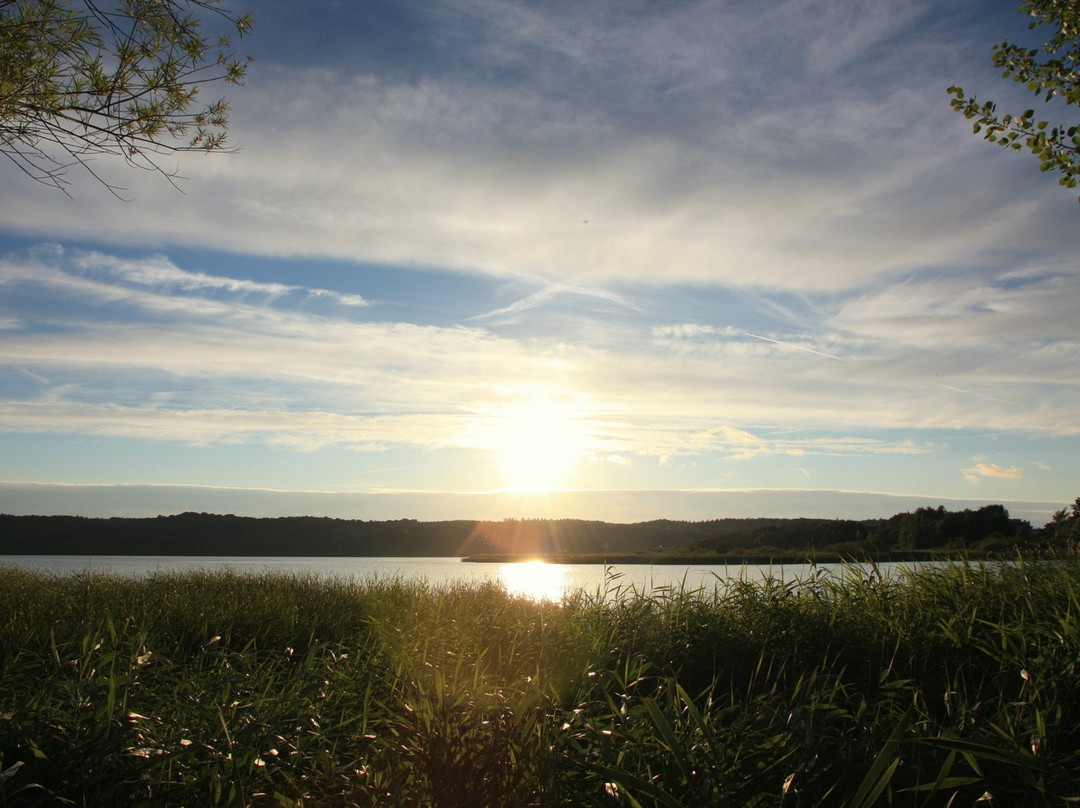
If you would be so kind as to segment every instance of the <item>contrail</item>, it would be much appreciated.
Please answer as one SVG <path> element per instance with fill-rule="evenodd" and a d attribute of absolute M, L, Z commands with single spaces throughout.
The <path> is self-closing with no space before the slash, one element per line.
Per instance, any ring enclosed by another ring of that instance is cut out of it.
<path fill-rule="evenodd" d="M 978 397 L 1013 406 L 1017 406 L 1018 402 L 994 396 L 989 394 L 963 388 L 938 382 L 931 382 L 932 385 L 951 391 Z"/>
<path fill-rule="evenodd" d="M 469 322 L 514 314 L 538 307 L 549 300 L 560 295 L 575 295 L 607 301 L 640 312 L 640 308 L 620 295 L 601 288 L 569 283 L 554 283 L 545 286 L 537 291 L 506 306 L 481 314 L 468 317 Z"/>
<path fill-rule="evenodd" d="M 839 361 L 850 361 L 849 359 L 822 352 L 791 343 L 743 331 L 744 335 L 764 341 L 776 344 L 793 349 L 813 354 L 819 355 Z"/>

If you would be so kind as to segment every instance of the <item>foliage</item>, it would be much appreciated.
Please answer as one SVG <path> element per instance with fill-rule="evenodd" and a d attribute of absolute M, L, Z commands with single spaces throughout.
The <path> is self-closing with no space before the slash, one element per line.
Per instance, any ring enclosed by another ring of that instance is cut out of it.
<path fill-rule="evenodd" d="M 902 548 L 924 549 L 929 547 L 952 546 L 976 547 L 991 537 L 1010 539 L 1015 543 L 1022 543 L 1028 538 L 1031 531 L 1030 525 L 1025 522 L 1010 519 L 1008 511 L 1002 505 L 988 505 L 975 510 L 965 509 L 958 512 L 950 512 L 940 505 L 936 508 L 922 507 L 910 513 L 898 514 L 888 520 L 882 527 L 881 534 L 889 544 Z"/>
<path fill-rule="evenodd" d="M 137 580 L 97 574 L 62 577 L 0 568 L 0 804 L 284 806 L 751 805 L 790 806 L 1055 805 L 1080 798 L 1074 774 L 1080 762 L 1080 566 L 1069 560 L 1051 563 L 937 567 L 895 579 L 862 567 L 799 581 L 727 582 L 710 591 L 638 592 L 621 587 L 615 574 L 604 592 L 576 594 L 560 604 L 527 602 L 492 586 L 437 588 L 399 580 L 365 582 L 225 573 L 160 574 Z"/>
<path fill-rule="evenodd" d="M 204 104 L 198 99 L 201 86 L 213 82 L 240 83 L 247 65 L 232 55 L 228 36 L 214 37 L 204 32 L 199 12 L 212 21 L 220 20 L 242 35 L 253 27 L 251 15 L 236 16 L 220 6 L 222 0 L 119 0 L 113 8 L 91 0 L 0 0 L 0 150 L 30 178 L 64 190 L 66 169 L 77 164 L 115 191 L 89 163 L 95 155 L 118 155 L 132 165 L 162 173 L 171 180 L 176 174 L 160 164 L 162 153 L 223 150 L 228 123 L 228 104 L 223 98 Z"/>
<path fill-rule="evenodd" d="M 1036 96 L 1048 102 L 1056 98 L 1071 106 L 1080 105 L 1080 84 L 1076 68 L 1080 59 L 1080 7 L 1075 0 L 1025 0 L 1019 11 L 1032 17 L 1029 28 L 1049 27 L 1052 32 L 1043 47 L 1031 49 L 1005 40 L 993 47 L 993 64 L 1002 70 L 1002 76 L 1023 84 Z M 976 98 L 966 96 L 962 88 L 953 85 L 947 90 L 953 97 L 951 107 L 974 122 L 973 132 L 982 134 L 986 140 L 1018 152 L 1026 149 L 1039 159 L 1041 171 L 1054 171 L 1060 174 L 1059 183 L 1074 189 L 1080 177 L 1080 126 L 1037 120 L 1035 109 L 1028 109 L 1019 114 L 1009 113 L 999 115 L 994 101 L 980 103 Z"/>
<path fill-rule="evenodd" d="M 687 563 L 689 554 L 700 558 L 719 555 L 738 559 L 798 556 L 799 562 L 824 551 L 847 558 L 964 548 L 981 549 L 983 540 L 994 538 L 1008 548 L 1026 543 L 1032 528 L 1026 521 L 1011 519 L 1002 505 L 988 505 L 973 511 L 948 512 L 944 507 L 926 508 L 885 519 L 851 520 L 827 519 L 728 518 L 697 522 L 658 520 L 629 525 L 575 519 L 479 521 L 465 520 L 423 522 L 412 519 L 369 521 L 313 517 L 257 518 L 192 512 L 153 518 L 92 518 L 68 516 L 20 516 L 0 514 L 0 551 L 16 554 L 140 555 L 150 543 L 165 555 L 295 555 L 298 546 L 309 556 L 468 556 L 490 560 L 500 557 L 570 556 L 582 563 L 631 563 L 642 560 L 633 554 L 648 551 L 648 563 Z"/>
<path fill-rule="evenodd" d="M 1063 508 L 1055 512 L 1050 522 L 1043 528 L 1043 537 L 1049 549 L 1074 555 L 1080 552 L 1080 498 L 1077 498 L 1067 509 Z"/>
<path fill-rule="evenodd" d="M 999 541 L 1000 547 L 1009 549 L 1026 544 L 1032 535 L 1031 525 L 1027 521 L 1013 519 L 1001 504 L 991 504 L 973 510 L 949 511 L 943 506 L 918 508 L 911 512 L 898 513 L 887 519 L 850 520 L 806 519 L 773 520 L 744 530 L 720 534 L 699 546 L 738 555 L 733 548 L 773 548 L 784 551 L 809 550 L 844 553 L 847 557 L 877 557 L 882 555 L 946 549 L 991 549 L 991 542 Z"/>

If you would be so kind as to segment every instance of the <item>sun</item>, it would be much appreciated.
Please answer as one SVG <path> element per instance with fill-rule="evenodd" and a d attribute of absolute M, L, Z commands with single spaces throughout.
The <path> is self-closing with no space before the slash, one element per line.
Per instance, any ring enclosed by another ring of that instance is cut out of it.
<path fill-rule="evenodd" d="M 499 458 L 507 489 L 514 494 L 547 492 L 564 487 L 568 476 L 581 457 L 585 447 L 585 437 L 581 422 L 570 406 L 555 399 L 539 398 L 513 403 L 495 416 L 493 440 L 493 447 Z"/>

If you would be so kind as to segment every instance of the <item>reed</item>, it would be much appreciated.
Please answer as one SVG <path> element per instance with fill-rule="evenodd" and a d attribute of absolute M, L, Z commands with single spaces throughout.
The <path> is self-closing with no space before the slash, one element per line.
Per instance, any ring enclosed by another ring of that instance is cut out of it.
<path fill-rule="evenodd" d="M 627 805 L 1059 805 L 1080 800 L 1080 686 L 1080 565 L 1071 560 L 1009 564 L 941 566 L 894 578 L 860 567 L 798 581 L 732 582 L 698 590 L 633 591 L 612 574 L 604 592 L 577 593 L 561 603 L 534 603 L 490 585 L 437 587 L 399 579 L 362 582 L 223 572 L 160 574 L 138 579 L 98 574 L 59 576 L 0 568 L 0 805 L 418 806 Z"/>

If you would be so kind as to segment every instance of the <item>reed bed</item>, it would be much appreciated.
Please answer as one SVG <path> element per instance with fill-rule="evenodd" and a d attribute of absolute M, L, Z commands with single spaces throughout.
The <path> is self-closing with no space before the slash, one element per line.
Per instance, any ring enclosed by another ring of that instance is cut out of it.
<path fill-rule="evenodd" d="M 863 567 L 797 581 L 736 582 L 705 590 L 632 591 L 611 575 L 605 592 L 578 593 L 561 603 L 534 603 L 492 586 L 434 587 L 406 580 L 353 581 L 221 572 L 158 574 L 136 580 L 104 574 L 58 576 L 0 568 L 0 805 L 295 806 L 684 806 L 1065 805 L 1080 802 L 1080 566 L 1074 560 L 1019 562 L 1008 565 L 949 565 L 889 579 Z"/>

